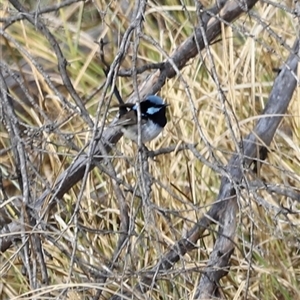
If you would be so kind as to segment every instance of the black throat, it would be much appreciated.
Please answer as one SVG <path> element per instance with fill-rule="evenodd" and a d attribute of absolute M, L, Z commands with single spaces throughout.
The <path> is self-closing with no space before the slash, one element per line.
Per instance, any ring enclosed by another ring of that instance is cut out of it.
<path fill-rule="evenodd" d="M 166 114 L 166 105 L 162 104 L 154 104 L 151 102 L 147 100 L 140 103 L 142 118 L 145 119 L 149 119 L 155 123 L 163 128 L 166 124 L 167 123 Z M 158 110 L 151 114 L 150 114 L 148 110 L 152 108 L 156 110 Z"/>

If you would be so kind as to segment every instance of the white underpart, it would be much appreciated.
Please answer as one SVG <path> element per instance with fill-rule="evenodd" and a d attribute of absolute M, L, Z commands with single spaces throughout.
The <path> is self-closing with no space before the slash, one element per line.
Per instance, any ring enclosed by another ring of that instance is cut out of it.
<path fill-rule="evenodd" d="M 142 137 L 141 138 L 141 142 L 144 143 L 150 141 L 156 137 L 162 132 L 163 128 L 150 120 L 148 120 L 146 124 L 141 125 L 141 133 Z M 138 143 L 138 127 L 137 125 L 135 126 L 130 126 L 130 128 L 122 128 L 122 131 L 126 137 Z"/>

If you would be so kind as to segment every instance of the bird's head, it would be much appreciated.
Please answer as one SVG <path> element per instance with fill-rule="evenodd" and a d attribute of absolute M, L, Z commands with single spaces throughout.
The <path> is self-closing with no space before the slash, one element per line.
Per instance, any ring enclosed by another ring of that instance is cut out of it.
<path fill-rule="evenodd" d="M 147 117 L 156 116 L 160 116 L 164 115 L 165 117 L 165 109 L 168 104 L 165 104 L 162 98 L 158 96 L 152 95 L 150 95 L 146 97 L 145 100 L 140 103 L 142 116 L 149 116 Z M 137 104 L 135 104 L 132 109 L 137 110 Z"/>

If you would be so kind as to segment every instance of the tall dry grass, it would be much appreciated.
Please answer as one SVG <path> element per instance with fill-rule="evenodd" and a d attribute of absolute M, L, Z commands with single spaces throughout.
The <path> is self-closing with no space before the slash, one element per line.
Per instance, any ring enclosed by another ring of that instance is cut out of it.
<path fill-rule="evenodd" d="M 76 299 L 91 299 L 98 288 L 103 290 L 102 299 L 106 299 L 115 292 L 134 286 L 142 275 L 161 258 L 164 252 L 186 233 L 209 208 L 215 199 L 220 184 L 219 175 L 208 166 L 198 161 L 190 151 L 186 150 L 160 156 L 149 164 L 153 181 L 151 203 L 145 203 L 122 186 L 131 216 L 130 237 L 111 271 L 107 272 L 108 280 L 103 284 L 95 282 L 96 275 L 87 273 L 83 266 L 93 266 L 100 276 L 107 269 L 116 248 L 119 234 L 120 214 L 119 204 L 113 188 L 113 180 L 96 167 L 88 176 L 80 204 L 77 198 L 82 185 L 81 181 L 65 195 L 63 201 L 45 217 L 49 231 L 41 234 L 50 284 L 37 289 L 37 298 Z M 298 33 L 298 19 L 280 7 L 293 4 L 277 2 L 271 5 L 262 1 L 256 5 L 253 11 L 261 21 L 256 20 L 254 16 L 244 15 L 229 27 L 224 26 L 220 41 L 210 46 L 214 67 L 205 51 L 190 62 L 181 72 L 182 78 L 176 77 L 167 81 L 159 94 L 168 104 L 168 123 L 162 134 L 148 145 L 151 150 L 183 143 L 195 143 L 202 156 L 216 166 L 225 166 L 229 158 L 236 149 L 235 138 L 239 140 L 250 132 L 264 107 L 276 75 L 273 68 L 280 68 L 289 52 L 281 43 L 279 37 L 290 46 Z M 239 199 L 238 231 L 236 238 L 236 251 L 232 257 L 229 275 L 220 282 L 226 299 L 242 299 L 247 294 L 247 299 L 300 299 L 299 203 L 288 197 L 251 186 L 257 179 L 276 187 L 299 190 L 300 150 L 300 99 L 298 89 L 271 145 L 268 157 L 257 176 L 245 170 L 250 189 L 243 190 Z M 83 118 L 73 110 L 64 106 L 35 65 L 36 60 L 56 88 L 73 104 L 72 98 L 66 93 L 57 69 L 57 60 L 46 38 L 25 21 L 17 21 L 7 28 L 1 42 L 3 63 L 12 73 L 6 73 L 7 83 L 14 98 L 18 117 L 23 123 L 25 145 L 32 164 L 30 176 L 33 196 L 37 197 L 46 187 L 51 185 L 90 139 L 92 134 Z M 130 21 L 129 16 L 134 4 L 123 7 L 116 1 L 109 2 L 100 0 L 84 4 L 80 2 L 67 6 L 57 12 L 45 14 L 41 17 L 58 41 L 68 62 L 68 73 L 91 116 L 95 117 L 101 92 L 89 98 L 97 88 L 104 84 L 106 79 L 99 59 L 98 48 L 94 41 L 104 37 L 109 43 L 106 47 L 106 61 L 112 61 L 117 53 L 120 40 Z M 143 32 L 157 42 L 158 46 L 141 39 L 138 51 L 138 66 L 162 61 L 166 58 L 160 48 L 169 55 L 182 42 L 190 36 L 197 21 L 193 1 L 185 1 L 185 12 L 179 2 L 168 0 L 162 5 L 150 0 L 145 16 Z M 211 232 L 199 242 L 197 249 L 182 257 L 172 270 L 160 275 L 157 282 L 145 296 L 134 296 L 140 299 L 191 299 L 214 243 L 215 232 Z M 1 299 L 31 299 L 30 287 L 22 266 L 21 244 L 17 243 L 1 256 L 0 287 Z M 123 137 L 109 155 L 119 179 L 137 189 L 137 147 Z M 12 150 L 1 154 L 1 168 L 4 190 L 10 200 L 20 194 L 20 186 L 14 175 L 15 168 Z M 132 78 L 118 77 L 116 83 L 124 99 L 134 91 Z M 13 18 L 18 15 L 9 2 L 2 2 L 1 18 Z M 216 70 L 220 85 L 226 96 L 227 102 L 223 104 L 210 71 L 213 66 Z M 0 136 L 1 151 L 11 146 L 8 133 L 2 125 Z M 130 47 L 121 68 L 131 68 L 134 49 Z M 114 98 L 105 125 L 115 117 L 117 111 L 112 107 L 117 103 Z M 20 81 L 28 91 L 34 103 L 29 104 Z M 69 136 L 74 144 L 73 148 L 66 145 L 64 137 Z M 150 71 L 138 76 L 138 82 L 143 82 Z M 76 202 L 81 209 L 74 214 Z M 35 9 L 34 2 L 25 4 Z M 186 87 L 190 93 L 192 101 L 188 99 Z M 105 104 L 101 110 L 100 121 L 105 109 Z M 51 123 L 54 130 L 45 130 Z M 77 258 L 71 265 L 71 255 Z M 194 110 L 199 124 L 193 118 Z M 56 1 L 48 1 L 51 6 Z M 12 209 L 8 202 L 7 210 Z"/>

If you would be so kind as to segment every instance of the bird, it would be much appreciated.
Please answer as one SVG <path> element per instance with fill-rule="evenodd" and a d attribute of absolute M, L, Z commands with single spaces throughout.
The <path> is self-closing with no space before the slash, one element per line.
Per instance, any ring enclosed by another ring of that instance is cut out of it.
<path fill-rule="evenodd" d="M 142 144 L 143 144 L 152 140 L 158 136 L 161 133 L 167 122 L 166 113 L 166 107 L 169 105 L 165 103 L 161 97 L 154 95 L 148 95 L 145 100 L 140 102 L 141 122 L 141 140 Z M 114 125 L 119 127 L 123 133 L 125 137 L 126 137 L 138 144 L 138 104 L 128 103 L 123 104 L 119 105 L 120 111 L 119 117 Z"/>

